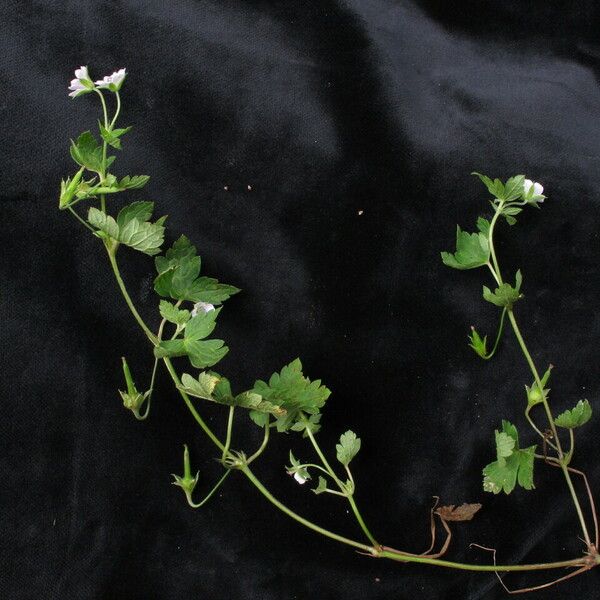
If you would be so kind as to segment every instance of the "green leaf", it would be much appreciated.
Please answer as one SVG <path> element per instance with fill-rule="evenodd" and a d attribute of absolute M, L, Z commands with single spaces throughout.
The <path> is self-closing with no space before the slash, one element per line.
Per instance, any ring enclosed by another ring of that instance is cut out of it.
<path fill-rule="evenodd" d="M 513 437 L 504 432 L 495 431 L 496 441 L 496 446 L 497 456 L 498 460 L 505 458 L 511 455 L 515 446 L 515 441 Z"/>
<path fill-rule="evenodd" d="M 230 349 L 224 345 L 224 340 L 212 339 L 211 340 L 197 341 L 190 342 L 185 344 L 186 352 L 192 365 L 197 368 L 204 368 L 212 366 L 221 361 Z"/>
<path fill-rule="evenodd" d="M 120 191 L 128 189 L 139 189 L 145 186 L 148 181 L 150 177 L 146 175 L 138 175 L 132 176 L 126 175 L 115 185 Z"/>
<path fill-rule="evenodd" d="M 76 141 L 71 140 L 70 154 L 75 162 L 91 171 L 97 172 L 101 172 L 103 168 L 103 153 L 102 148 L 90 131 L 85 131 L 79 135 Z"/>
<path fill-rule="evenodd" d="M 555 420 L 555 424 L 560 427 L 571 429 L 578 427 L 586 423 L 591 419 L 592 413 L 592 409 L 590 404 L 587 399 L 585 400 L 581 400 L 571 409 L 567 410 L 559 415 Z"/>
<path fill-rule="evenodd" d="M 194 302 L 206 302 L 212 304 L 220 304 L 239 291 L 236 287 L 219 283 L 216 279 L 200 276 L 201 260 L 196 254 L 196 249 L 185 236 L 181 236 L 165 254 L 156 258 L 155 262 L 158 275 L 155 281 L 155 289 L 158 294 L 165 297 L 170 297 L 177 300 L 186 300 Z"/>
<path fill-rule="evenodd" d="M 103 140 L 108 144 L 113 147 L 117 149 L 121 149 L 121 142 L 120 138 L 132 129 L 132 126 L 125 128 L 108 129 L 98 120 L 100 134 Z"/>
<path fill-rule="evenodd" d="M 198 379 L 197 379 L 186 373 L 182 374 L 181 381 L 182 385 L 177 387 L 187 392 L 190 395 L 200 398 L 214 401 L 213 392 L 220 379 L 218 375 L 208 372 L 200 372 Z"/>
<path fill-rule="evenodd" d="M 318 486 L 311 490 L 317 495 L 318 495 L 327 491 L 327 483 L 326 479 L 322 476 L 319 476 L 318 481 Z"/>
<path fill-rule="evenodd" d="M 120 228 L 125 227 L 132 219 L 136 219 L 140 221 L 148 221 L 152 215 L 154 207 L 154 203 L 149 201 L 137 201 L 121 209 L 116 220 Z"/>
<path fill-rule="evenodd" d="M 231 391 L 230 381 L 214 372 L 201 372 L 197 379 L 187 373 L 182 375 L 181 380 L 181 385 L 177 387 L 184 391 L 189 395 L 222 404 L 241 407 L 250 410 L 252 415 L 258 413 L 266 415 L 267 422 L 270 414 L 277 416 L 283 416 L 285 411 L 265 400 L 259 395 L 252 392 L 243 392 L 234 397 Z"/>
<path fill-rule="evenodd" d="M 517 175 L 508 179 L 504 184 L 498 179 L 492 180 L 488 177 L 476 172 L 471 173 L 477 176 L 484 184 L 492 196 L 499 200 L 507 202 L 520 198 L 523 194 L 525 175 Z"/>
<path fill-rule="evenodd" d="M 172 303 L 162 299 L 159 304 L 159 310 L 163 319 L 178 326 L 183 326 L 190 320 L 191 314 L 189 310 L 176 308 Z"/>
<path fill-rule="evenodd" d="M 525 175 L 517 175 L 508 179 L 505 184 L 504 189 L 504 194 L 501 199 L 508 202 L 518 199 L 523 195 L 524 189 L 524 185 Z"/>
<path fill-rule="evenodd" d="M 514 303 L 522 297 L 520 290 L 522 283 L 522 278 L 520 270 L 516 273 L 516 281 L 514 289 L 509 283 L 502 283 L 493 293 L 487 286 L 483 286 L 483 298 L 489 302 L 501 307 L 511 308 Z"/>
<path fill-rule="evenodd" d="M 260 427 L 265 427 L 269 422 L 269 418 L 270 418 L 268 413 L 264 413 L 253 410 L 249 411 L 249 415 L 253 422 Z"/>
<path fill-rule="evenodd" d="M 351 431 L 348 431 L 340 436 L 340 443 L 336 445 L 337 457 L 338 461 L 345 466 L 347 466 L 360 450 L 361 444 L 361 440 L 357 437 L 355 433 Z"/>
<path fill-rule="evenodd" d="M 93 226 L 111 238 L 118 239 L 119 233 L 119 226 L 112 216 L 106 214 L 94 207 L 90 207 L 88 214 L 88 222 Z"/>
<path fill-rule="evenodd" d="M 520 449 L 517 428 L 509 422 L 502 420 L 502 431 L 495 430 L 496 450 L 497 460 L 487 465 L 483 470 L 484 479 L 483 484 L 484 491 L 497 494 L 503 491 L 507 495 L 513 491 L 517 483 L 526 490 L 534 489 L 533 476 L 535 445 L 524 449 Z"/>
<path fill-rule="evenodd" d="M 489 177 L 473 171 L 472 175 L 476 175 L 484 184 L 487 188 L 491 195 L 497 198 L 501 199 L 504 195 L 504 186 L 500 180 L 496 178 L 493 182 Z"/>
<path fill-rule="evenodd" d="M 489 235 L 490 225 L 490 222 L 486 219 L 482 217 L 479 217 L 476 224 L 479 231 L 486 236 L 486 239 Z"/>
<path fill-rule="evenodd" d="M 301 361 L 297 359 L 284 367 L 280 372 L 272 375 L 268 383 L 261 380 L 256 381 L 251 391 L 261 396 L 266 400 L 286 411 L 285 415 L 277 419 L 276 424 L 278 431 L 286 431 L 290 429 L 297 431 L 303 431 L 308 428 L 312 431 L 317 431 L 320 415 L 320 410 L 331 393 L 329 389 L 322 385 L 320 380 L 312 381 L 303 375 Z M 309 414 L 309 419 L 305 418 L 304 413 Z"/>
<path fill-rule="evenodd" d="M 470 233 L 462 231 L 457 225 L 456 246 L 456 252 L 453 254 L 446 252 L 441 253 L 442 259 L 444 264 L 452 268 L 463 270 L 477 268 L 486 264 L 489 260 L 490 252 L 487 235 L 483 233 Z"/>
<path fill-rule="evenodd" d="M 88 222 L 106 235 L 125 245 L 149 255 L 157 254 L 164 240 L 164 217 L 153 223 L 139 220 L 135 215 L 150 216 L 152 203 L 134 203 L 121 210 L 116 220 L 112 217 L 93 207 L 90 208 L 88 214 Z"/>
<path fill-rule="evenodd" d="M 124 227 L 119 230 L 118 241 L 134 249 L 151 256 L 159 253 L 164 240 L 164 233 L 165 229 L 163 225 L 164 217 L 153 223 L 139 220 L 135 218 L 131 218 Z"/>

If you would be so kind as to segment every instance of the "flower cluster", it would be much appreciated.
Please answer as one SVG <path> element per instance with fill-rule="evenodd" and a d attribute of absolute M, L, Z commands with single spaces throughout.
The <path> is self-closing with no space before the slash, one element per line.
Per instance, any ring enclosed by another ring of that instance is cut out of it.
<path fill-rule="evenodd" d="M 71 90 L 69 96 L 74 98 L 87 93 L 100 89 L 106 89 L 112 92 L 118 92 L 121 88 L 126 76 L 126 69 L 122 68 L 103 78 L 94 82 L 90 77 L 87 66 L 82 66 L 75 70 L 75 78 L 72 80 L 68 89 Z"/>

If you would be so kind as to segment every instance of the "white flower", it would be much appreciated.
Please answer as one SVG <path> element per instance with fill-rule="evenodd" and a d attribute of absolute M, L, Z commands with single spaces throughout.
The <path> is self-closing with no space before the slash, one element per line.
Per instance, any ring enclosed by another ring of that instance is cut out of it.
<path fill-rule="evenodd" d="M 68 89 L 72 91 L 68 95 L 74 98 L 85 93 L 92 91 L 94 87 L 89 75 L 87 66 L 81 66 L 80 68 L 75 70 L 75 79 L 72 80 Z"/>
<path fill-rule="evenodd" d="M 195 303 L 192 311 L 191 312 L 191 316 L 194 317 L 201 313 L 205 314 L 216 309 L 213 304 L 202 302 Z"/>
<path fill-rule="evenodd" d="M 118 91 L 121 87 L 124 80 L 126 76 L 126 70 L 127 69 L 123 68 L 114 72 L 110 75 L 105 77 L 101 80 L 95 81 L 95 84 L 100 88 L 108 89 L 114 92 Z"/>
<path fill-rule="evenodd" d="M 303 484 L 306 483 L 307 479 L 300 474 L 300 472 L 296 472 L 295 474 L 294 472 L 294 478 L 299 484 Z"/>
<path fill-rule="evenodd" d="M 525 196 L 529 196 L 533 197 L 542 196 L 544 188 L 540 183 L 527 179 L 524 179 L 524 192 Z M 539 200 L 539 202 L 543 202 L 543 198 Z"/>

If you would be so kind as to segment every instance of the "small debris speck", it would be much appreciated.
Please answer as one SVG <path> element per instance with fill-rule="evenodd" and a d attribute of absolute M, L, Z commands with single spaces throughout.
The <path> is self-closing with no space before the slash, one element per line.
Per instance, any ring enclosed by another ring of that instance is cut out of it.
<path fill-rule="evenodd" d="M 376 577 L 375 580 L 376 583 L 380 583 L 381 579 L 378 577 Z"/>
<path fill-rule="evenodd" d="M 229 189 L 228 185 L 225 185 L 223 189 L 225 190 L 223 191 L 228 191 Z"/>
<path fill-rule="evenodd" d="M 362 215 L 364 211 L 361 209 L 360 211 L 359 209 L 357 214 L 360 216 Z"/>
<path fill-rule="evenodd" d="M 247 188 L 247 190 L 250 191 L 252 190 L 251 184 L 250 186 L 248 183 Z"/>

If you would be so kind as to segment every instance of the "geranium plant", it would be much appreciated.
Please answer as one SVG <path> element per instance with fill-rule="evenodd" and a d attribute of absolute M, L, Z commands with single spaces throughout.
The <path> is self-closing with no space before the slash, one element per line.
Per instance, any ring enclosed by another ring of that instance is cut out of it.
<path fill-rule="evenodd" d="M 597 519 L 592 493 L 585 474 L 573 466 L 576 431 L 591 418 L 592 409 L 588 400 L 581 400 L 572 408 L 555 417 L 551 407 L 548 386 L 552 365 L 541 371 L 534 362 L 517 322 L 514 306 L 522 300 L 523 277 L 520 271 L 504 277 L 494 245 L 494 231 L 502 220 L 513 226 L 519 213 L 529 207 L 538 208 L 545 199 L 543 187 L 519 174 L 504 181 L 475 173 L 487 188 L 492 219 L 479 218 L 473 233 L 457 228 L 455 251 L 441 253 L 445 265 L 460 270 L 483 268 L 491 274 L 491 287 L 483 286 L 483 299 L 500 309 L 499 326 L 492 348 L 488 348 L 488 338 L 472 328 L 468 343 L 482 359 L 489 360 L 496 352 L 508 321 L 532 373 L 523 398 L 524 415 L 538 441 L 534 445 L 506 419 L 493 435 L 495 459 L 483 468 L 483 491 L 495 494 L 509 494 L 517 487 L 533 490 L 535 461 L 561 470 L 580 524 L 583 547 L 582 555 L 549 563 L 505 565 L 496 564 L 495 555 L 491 564 L 460 563 L 443 558 L 450 546 L 452 523 L 472 519 L 481 504 L 434 506 L 431 512 L 432 540 L 426 553 L 399 550 L 383 544 L 366 523 L 355 500 L 356 481 L 350 466 L 362 447 L 360 438 L 352 431 L 343 432 L 335 449 L 335 464 L 317 441 L 321 415 L 331 392 L 321 381 L 308 379 L 298 358 L 265 380 L 258 379 L 250 390 L 241 390 L 213 369 L 229 351 L 224 341 L 212 336 L 224 303 L 240 289 L 201 273 L 201 259 L 191 241 L 183 235 L 164 250 L 165 216 L 153 220 L 154 204 L 145 200 L 121 204 L 122 194 L 143 188 L 150 178 L 145 175 L 118 176 L 112 172 L 115 158 L 130 127 L 116 127 L 121 111 L 121 89 L 128 75 L 123 68 L 94 82 L 85 65 L 76 70 L 69 89 L 73 99 L 93 93 L 100 101 L 102 111 L 96 134 L 87 129 L 71 142 L 70 153 L 77 166 L 75 173 L 61 182 L 59 208 L 71 214 L 96 237 L 106 253 L 121 294 L 152 349 L 154 363 L 148 390 L 139 389 L 124 357 L 122 364 L 126 389 L 120 392 L 124 406 L 139 420 L 147 419 L 158 365 L 165 366 L 179 395 L 202 431 L 216 447 L 223 472 L 213 487 L 199 498 L 199 473 L 194 474 L 187 445 L 183 453 L 183 474 L 173 476 L 192 509 L 203 506 L 234 470 L 242 474 L 275 508 L 311 530 L 374 557 L 465 570 L 498 573 L 566 569 L 570 571 L 543 584 L 511 591 L 520 592 L 543 588 L 585 572 L 599 564 Z M 285 470 L 301 485 L 310 486 L 315 494 L 333 494 L 349 504 L 363 539 L 349 539 L 304 518 L 280 502 L 255 475 L 250 465 L 261 457 L 273 433 L 296 432 L 306 439 L 315 458 L 298 458 L 290 452 Z M 154 332 L 139 315 L 120 272 L 118 259 L 130 249 L 154 257 L 156 308 L 162 320 Z M 225 439 L 218 437 L 201 414 L 205 401 L 224 406 Z M 263 432 L 262 442 L 255 450 L 237 448 L 233 433 L 235 427 L 259 427 Z M 436 522 L 444 528 L 445 540 L 436 551 Z M 578 494 L 572 479 L 581 478 L 587 492 L 583 500 Z M 115 110 L 108 110 L 113 99 Z"/>

